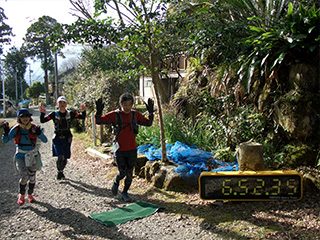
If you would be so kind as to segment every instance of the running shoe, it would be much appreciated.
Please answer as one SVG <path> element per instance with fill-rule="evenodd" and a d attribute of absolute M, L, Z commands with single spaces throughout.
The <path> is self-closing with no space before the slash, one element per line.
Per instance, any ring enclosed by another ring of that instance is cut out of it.
<path fill-rule="evenodd" d="M 25 202 L 25 195 L 24 194 L 20 194 L 17 202 L 19 205 L 23 205 Z"/>
<path fill-rule="evenodd" d="M 33 196 L 32 194 L 28 194 L 27 196 L 29 203 L 35 202 L 36 200 Z"/>
<path fill-rule="evenodd" d="M 122 193 L 122 200 L 126 202 L 131 202 L 132 199 L 128 196 L 128 193 Z"/>
<path fill-rule="evenodd" d="M 57 180 L 65 180 L 65 177 L 63 172 L 59 171 L 58 170 L 57 176 Z"/>
<path fill-rule="evenodd" d="M 114 183 L 112 187 L 111 191 L 114 197 L 115 196 L 116 196 L 118 192 L 118 187 L 120 186 Z"/>

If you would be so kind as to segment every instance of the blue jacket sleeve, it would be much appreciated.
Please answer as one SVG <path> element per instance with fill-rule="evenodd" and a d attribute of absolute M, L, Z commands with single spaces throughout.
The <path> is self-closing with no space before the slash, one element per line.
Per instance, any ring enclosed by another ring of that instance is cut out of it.
<path fill-rule="evenodd" d="M 39 136 L 38 134 L 38 137 L 42 142 L 47 143 L 48 141 L 47 137 L 44 135 L 43 130 Z"/>
<path fill-rule="evenodd" d="M 16 127 L 13 127 L 9 132 L 8 136 L 6 136 L 2 135 L 2 141 L 3 143 L 7 143 L 14 139 L 16 134 Z"/>

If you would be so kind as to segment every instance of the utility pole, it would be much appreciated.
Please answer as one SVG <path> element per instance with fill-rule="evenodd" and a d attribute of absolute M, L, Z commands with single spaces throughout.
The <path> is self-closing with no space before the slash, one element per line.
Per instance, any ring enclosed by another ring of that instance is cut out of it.
<path fill-rule="evenodd" d="M 15 93 L 16 97 L 16 100 L 15 105 L 18 106 L 18 90 L 17 75 L 17 69 L 15 72 L 15 91 L 16 95 Z"/>
<path fill-rule="evenodd" d="M 3 117 L 6 117 L 6 106 L 5 91 L 5 79 L 2 79 L 2 88 L 3 104 Z M 1 64 L 2 63 L 0 59 L 0 81 L 1 79 L 1 75 L 2 71 Z"/>
<path fill-rule="evenodd" d="M 32 76 L 33 70 L 31 70 L 31 66 L 29 64 L 29 78 L 30 82 L 29 86 L 33 85 L 32 84 Z"/>
<path fill-rule="evenodd" d="M 57 54 L 55 51 L 55 100 L 59 99 L 58 98 L 58 67 L 57 58 Z"/>
<path fill-rule="evenodd" d="M 21 101 L 23 101 L 23 91 L 22 80 L 23 79 L 19 78 L 20 82 L 20 86 L 21 96 Z"/>

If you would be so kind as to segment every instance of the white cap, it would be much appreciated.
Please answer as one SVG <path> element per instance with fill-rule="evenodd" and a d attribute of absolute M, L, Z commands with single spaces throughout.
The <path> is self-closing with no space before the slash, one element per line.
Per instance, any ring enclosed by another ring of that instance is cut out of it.
<path fill-rule="evenodd" d="M 65 97 L 64 96 L 60 96 L 60 98 L 59 96 L 56 102 L 59 103 L 61 101 L 65 102 L 66 104 L 67 102 L 67 101 Z"/>

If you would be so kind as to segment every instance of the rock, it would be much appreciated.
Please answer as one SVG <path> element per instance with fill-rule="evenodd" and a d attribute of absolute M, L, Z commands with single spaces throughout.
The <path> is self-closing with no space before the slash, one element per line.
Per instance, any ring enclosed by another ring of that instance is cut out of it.
<path fill-rule="evenodd" d="M 146 159 L 145 155 L 138 154 L 137 158 L 137 162 L 134 168 L 134 175 L 143 178 L 145 177 L 145 165 L 148 160 Z"/>
<path fill-rule="evenodd" d="M 153 177 L 152 180 L 153 187 L 154 186 L 158 188 L 162 188 L 161 189 L 163 188 L 163 184 L 166 177 L 167 172 L 165 168 L 162 166 L 156 173 Z"/>
<path fill-rule="evenodd" d="M 96 150 L 91 148 L 87 148 L 85 151 L 87 154 L 93 157 L 98 157 L 104 160 L 108 160 L 109 163 L 109 161 L 112 162 L 113 160 L 113 158 L 109 155 L 104 154 Z"/>
<path fill-rule="evenodd" d="M 290 92 L 286 94 L 274 104 L 274 112 L 273 119 L 278 123 L 289 133 L 291 139 L 304 139 L 315 135 L 315 130 L 317 126 L 317 106 L 318 104 L 316 100 L 318 98 L 314 95 L 303 95 L 294 92 Z"/>
<path fill-rule="evenodd" d="M 320 191 L 320 178 L 309 173 L 303 176 L 304 189 L 307 191 Z"/>
<path fill-rule="evenodd" d="M 164 165 L 166 166 L 161 166 L 154 176 L 153 175 L 152 182 L 153 186 L 159 188 L 166 190 L 173 191 L 180 189 L 184 186 L 187 186 L 187 184 L 181 177 L 181 176 L 173 169 L 177 167 L 173 165 Z"/>
<path fill-rule="evenodd" d="M 312 92 L 317 92 L 319 88 L 319 68 L 313 65 L 303 63 L 300 63 L 296 64 L 292 64 L 290 67 L 288 80 L 288 84 L 291 89 L 299 89 L 306 90 Z"/>
<path fill-rule="evenodd" d="M 165 166 L 166 170 L 166 176 L 164 180 L 162 188 L 166 190 L 172 191 L 176 190 L 181 189 L 181 187 L 187 186 L 187 184 L 181 177 L 174 169 L 177 166 Z"/>
<path fill-rule="evenodd" d="M 102 149 L 103 153 L 109 154 L 113 154 L 113 147 L 112 143 L 104 143 L 102 144 L 103 150 Z"/>
<path fill-rule="evenodd" d="M 145 165 L 144 171 L 145 173 L 145 179 L 150 182 L 152 179 L 154 175 L 155 177 L 156 172 L 160 169 L 160 164 L 162 164 L 158 161 L 147 161 Z"/>

